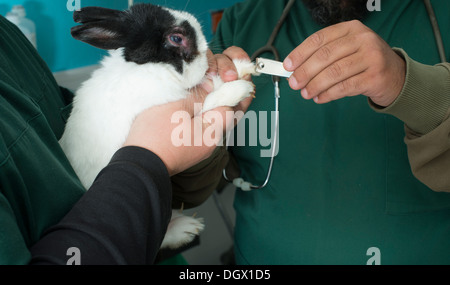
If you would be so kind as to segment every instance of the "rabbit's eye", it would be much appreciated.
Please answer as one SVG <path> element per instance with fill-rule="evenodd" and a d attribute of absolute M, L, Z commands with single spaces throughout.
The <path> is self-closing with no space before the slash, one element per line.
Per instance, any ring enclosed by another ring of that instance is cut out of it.
<path fill-rule="evenodd" d="M 182 35 L 178 34 L 173 34 L 168 37 L 170 43 L 175 46 L 180 46 L 184 45 L 184 37 Z"/>

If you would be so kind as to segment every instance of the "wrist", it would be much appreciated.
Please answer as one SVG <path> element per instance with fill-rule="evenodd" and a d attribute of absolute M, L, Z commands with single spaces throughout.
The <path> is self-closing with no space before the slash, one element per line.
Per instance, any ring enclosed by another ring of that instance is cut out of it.
<path fill-rule="evenodd" d="M 168 170 L 164 162 L 159 155 L 149 149 L 138 146 L 128 145 L 121 148 L 114 154 L 109 164 L 122 161 L 126 161 L 134 164 L 153 173 L 160 173 L 161 168 L 166 175 L 169 176 Z"/>
<path fill-rule="evenodd" d="M 403 89 L 400 94 L 393 103 L 386 107 L 377 105 L 370 101 L 369 102 L 372 108 L 378 112 L 393 115 L 401 120 L 413 131 L 420 134 L 425 134 L 431 131 L 441 124 L 446 114 L 450 107 L 450 99 L 447 95 L 450 89 L 449 78 L 450 70 L 443 65 L 430 66 L 422 64 L 413 60 L 401 49 L 393 49 L 405 59 L 406 65 L 406 77 Z"/>
<path fill-rule="evenodd" d="M 153 147 L 138 145 L 140 144 L 134 144 L 127 141 L 123 146 L 122 149 L 128 149 L 133 150 L 133 148 L 137 154 L 138 150 L 141 154 L 142 156 L 144 152 L 145 152 L 157 157 L 159 159 L 162 164 L 159 164 L 160 168 L 162 165 L 168 173 L 170 177 L 177 173 L 176 172 L 176 167 L 173 162 L 172 155 L 167 151 Z"/>
<path fill-rule="evenodd" d="M 369 97 L 372 102 L 382 108 L 387 107 L 394 103 L 403 91 L 405 84 L 407 72 L 407 64 L 405 59 L 402 54 L 394 49 L 393 51 L 394 55 L 390 63 L 394 65 L 394 70 L 391 75 L 386 75 L 389 76 L 388 81 L 392 84 L 385 84 L 386 91 L 379 96 L 375 97 Z"/>

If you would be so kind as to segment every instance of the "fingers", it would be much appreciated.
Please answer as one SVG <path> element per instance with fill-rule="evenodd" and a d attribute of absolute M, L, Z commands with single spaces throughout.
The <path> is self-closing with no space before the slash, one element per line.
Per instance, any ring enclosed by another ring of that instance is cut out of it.
<path fill-rule="evenodd" d="M 303 64 L 315 53 L 322 47 L 336 40 L 349 34 L 352 26 L 348 22 L 344 22 L 339 24 L 328 27 L 319 31 L 315 33 L 309 37 L 289 54 L 284 61 L 284 66 L 286 70 L 290 71 L 294 71 Z"/>
<path fill-rule="evenodd" d="M 234 46 L 228 48 L 222 53 L 227 56 L 231 59 L 233 60 L 236 59 L 246 60 L 250 61 L 250 57 L 249 56 L 242 48 Z"/>
<path fill-rule="evenodd" d="M 251 60 L 249 55 L 248 55 L 246 51 L 239 47 L 233 46 L 223 51 L 224 55 L 225 55 L 232 60 L 236 60 L 237 59 L 245 61 L 249 61 Z M 248 97 L 241 101 L 234 109 L 234 111 L 241 111 L 245 113 L 250 105 L 253 99 L 253 97 Z M 246 75 L 243 79 L 251 81 L 251 75 Z M 237 123 L 236 121 L 234 125 L 238 124 Z"/>
<path fill-rule="evenodd" d="M 235 66 L 233 60 L 239 59 L 244 60 L 250 60 L 250 58 L 246 52 L 241 48 L 233 46 L 224 51 L 223 54 L 216 55 L 216 59 L 218 68 L 218 72 L 223 81 L 226 82 L 233 81 L 238 79 L 238 74 Z"/>
<path fill-rule="evenodd" d="M 227 49 L 221 54 L 213 55 L 209 49 L 208 51 L 209 69 L 208 74 L 219 74 L 221 78 L 225 83 L 239 79 L 237 70 L 233 60 L 237 60 L 237 59 L 250 61 L 248 54 L 241 48 L 233 46 Z M 198 86 L 194 87 L 191 91 L 191 95 L 186 102 L 184 109 L 190 113 L 193 117 L 197 113 L 194 107 L 195 103 L 203 103 L 203 102 L 208 94 L 214 90 L 214 83 L 211 79 L 211 77 L 206 76 L 205 80 Z M 250 99 L 243 100 L 236 109 L 246 111 L 252 100 Z M 250 76 L 248 80 L 252 80 Z"/>
<path fill-rule="evenodd" d="M 209 67 L 208 71 L 207 69 L 207 74 L 209 74 L 214 75 L 218 73 L 218 67 L 217 62 L 213 53 L 209 48 L 207 52 L 207 56 Z"/>
<path fill-rule="evenodd" d="M 315 103 L 320 104 L 328 103 L 329 102 L 340 99 L 345 97 L 356 96 L 363 93 L 363 90 L 366 90 L 365 84 L 368 80 L 364 74 L 361 73 L 340 82 L 313 98 Z"/>
<path fill-rule="evenodd" d="M 350 37 L 343 37 L 329 43 L 321 47 L 300 66 L 295 70 L 289 81 L 290 87 L 295 90 L 302 89 L 321 72 L 328 68 L 329 75 L 333 80 L 336 77 L 340 77 L 342 72 L 341 68 L 342 64 L 332 65 L 336 62 L 357 52 L 358 50 L 358 46 L 354 44 L 354 40 Z M 354 66 L 358 62 L 353 62 Z M 348 64 L 343 65 L 347 66 Z"/>
<path fill-rule="evenodd" d="M 311 80 L 304 87 L 303 85 L 301 93 L 304 99 L 313 99 L 338 84 L 347 84 L 342 82 L 359 74 L 364 72 L 368 67 L 363 62 L 362 55 L 358 54 L 353 54 L 329 65 L 322 70 Z M 350 91 L 347 96 L 358 95 L 352 93 L 355 91 L 361 92 L 357 94 L 365 93 L 360 83 L 357 88 L 359 89 L 353 88 L 356 90 L 347 90 L 350 88 L 341 88 L 341 89 Z M 334 100 L 342 97 L 336 98 L 333 96 Z M 345 93 L 341 95 L 344 97 Z"/>
<path fill-rule="evenodd" d="M 217 54 L 216 57 L 218 68 L 218 73 L 224 82 L 228 82 L 233 81 L 238 79 L 238 73 L 234 64 L 230 58 L 224 54 Z"/>
<path fill-rule="evenodd" d="M 312 35 L 290 53 L 284 62 L 285 68 L 294 73 L 289 79 L 289 86 L 295 90 L 301 90 L 301 95 L 306 99 L 313 99 L 317 103 L 325 103 L 348 96 L 365 95 L 381 106 L 387 106 L 397 98 L 401 91 L 404 81 L 404 62 L 381 37 L 358 21 L 349 21 L 326 28 Z"/>
<path fill-rule="evenodd" d="M 224 82 L 234 81 L 239 79 L 237 70 L 233 60 L 251 61 L 249 55 L 241 48 L 233 46 L 228 48 L 221 54 L 214 55 L 212 60 L 210 56 L 213 54 L 208 51 L 210 63 L 210 73 L 216 71 Z M 240 111 L 245 112 L 251 103 L 253 98 L 249 97 L 240 102 L 238 105 L 233 108 L 225 107 L 217 108 L 212 111 L 223 115 L 224 129 L 229 129 L 230 126 L 234 127 L 237 123 L 236 120 L 231 124 L 227 122 L 226 111 Z M 194 91 L 205 91 L 209 94 L 213 89 L 213 83 L 209 79 L 204 81 L 200 88 L 197 86 Z M 204 100 L 205 97 L 200 98 L 197 95 L 194 103 Z M 207 112 L 203 116 L 208 118 Z M 193 114 L 199 115 L 194 110 Z M 252 80 L 250 74 L 248 80 Z"/>

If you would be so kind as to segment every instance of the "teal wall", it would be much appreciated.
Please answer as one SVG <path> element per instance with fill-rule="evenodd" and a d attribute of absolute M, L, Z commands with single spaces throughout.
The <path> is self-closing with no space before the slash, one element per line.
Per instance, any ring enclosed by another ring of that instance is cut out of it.
<path fill-rule="evenodd" d="M 67 4 L 68 0 L 0 0 L 0 14 L 4 16 L 10 10 L 13 5 L 20 4 L 24 6 L 27 12 L 27 17 L 35 22 L 37 31 L 37 40 L 38 50 L 53 72 L 96 64 L 105 54 L 105 52 L 73 39 L 70 34 L 70 28 L 75 25 L 72 18 L 72 12 L 67 10 Z M 216 10 L 228 7 L 235 3 L 242 1 L 239 0 L 135 0 L 135 3 L 143 2 L 166 6 L 175 9 L 188 11 L 196 16 L 202 24 L 208 40 L 212 38 L 210 12 Z M 81 7 L 90 6 L 99 6 L 117 9 L 126 9 L 128 4 L 128 0 L 80 0 Z"/>

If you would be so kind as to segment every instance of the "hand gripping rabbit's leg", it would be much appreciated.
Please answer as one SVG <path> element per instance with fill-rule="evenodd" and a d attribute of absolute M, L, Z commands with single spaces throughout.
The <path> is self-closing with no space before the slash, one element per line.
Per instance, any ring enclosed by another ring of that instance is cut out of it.
<path fill-rule="evenodd" d="M 161 248 L 169 248 L 173 249 L 178 248 L 191 242 L 204 229 L 204 224 L 202 218 L 196 218 L 183 215 L 180 210 L 172 210 L 172 217 L 170 222 L 165 236 L 162 243 Z"/>
<path fill-rule="evenodd" d="M 253 62 L 239 60 L 235 60 L 234 63 L 237 69 L 239 78 L 238 80 L 225 83 L 221 80 L 219 76 L 212 78 L 215 90 L 208 95 L 204 102 L 202 111 L 205 112 L 220 106 L 228 106 L 232 107 L 236 106 L 239 102 L 248 97 L 254 95 L 255 89 L 255 85 L 251 82 L 241 79 L 246 75 L 251 74 L 255 74 L 255 66 Z"/>

